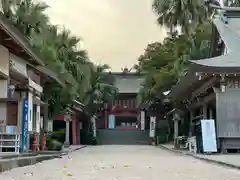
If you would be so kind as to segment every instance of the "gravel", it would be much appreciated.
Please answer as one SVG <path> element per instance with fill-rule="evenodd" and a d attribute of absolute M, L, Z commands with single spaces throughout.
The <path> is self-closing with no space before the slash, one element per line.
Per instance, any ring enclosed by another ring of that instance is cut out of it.
<path fill-rule="evenodd" d="M 37 164 L 33 166 L 29 166 L 13 169 L 10 171 L 0 174 L 0 180 L 114 180 L 118 179 L 123 180 L 239 180 L 240 175 L 240 171 L 207 163 L 190 157 L 176 154 L 151 146 L 136 146 L 98 146 L 88 147 L 65 156 L 63 158 L 46 161 Z"/>

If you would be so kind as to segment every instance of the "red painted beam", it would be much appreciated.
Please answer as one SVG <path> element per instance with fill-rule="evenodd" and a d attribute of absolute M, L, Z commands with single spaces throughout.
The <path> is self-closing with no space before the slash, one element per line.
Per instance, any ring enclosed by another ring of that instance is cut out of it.
<path fill-rule="evenodd" d="M 64 115 L 59 115 L 55 117 L 54 120 L 64 121 Z"/>
<path fill-rule="evenodd" d="M 116 116 L 129 117 L 137 117 L 137 114 L 135 113 L 111 113 Z"/>
<path fill-rule="evenodd" d="M 77 127 L 76 123 L 77 124 L 76 120 L 76 116 L 73 116 L 72 119 L 72 144 L 75 145 L 77 144 L 77 133 L 76 130 L 77 132 L 77 128 L 76 125 Z"/>
<path fill-rule="evenodd" d="M 133 130 L 137 128 L 134 126 L 129 126 L 131 127 L 124 126 L 126 127 L 117 127 L 117 129 L 124 130 Z"/>

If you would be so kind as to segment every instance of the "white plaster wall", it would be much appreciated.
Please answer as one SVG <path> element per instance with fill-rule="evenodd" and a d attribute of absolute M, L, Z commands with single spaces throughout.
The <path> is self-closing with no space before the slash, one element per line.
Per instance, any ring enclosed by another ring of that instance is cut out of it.
<path fill-rule="evenodd" d="M 7 98 L 8 96 L 8 80 L 0 80 L 0 98 Z"/>
<path fill-rule="evenodd" d="M 1 71 L 4 75 L 9 76 L 9 53 L 8 49 L 3 46 L 0 45 L 0 73 Z"/>
<path fill-rule="evenodd" d="M 14 71 L 18 72 L 18 73 L 23 75 L 23 76 L 27 77 L 27 62 L 24 60 L 18 57 L 13 54 L 10 53 L 10 60 L 11 60 L 13 64 L 12 65 L 12 69 L 13 67 Z"/>
<path fill-rule="evenodd" d="M 4 103 L 0 103 L 0 132 L 3 133 L 6 131 L 6 124 L 7 118 L 6 120 L 7 116 L 7 105 L 4 101 Z"/>

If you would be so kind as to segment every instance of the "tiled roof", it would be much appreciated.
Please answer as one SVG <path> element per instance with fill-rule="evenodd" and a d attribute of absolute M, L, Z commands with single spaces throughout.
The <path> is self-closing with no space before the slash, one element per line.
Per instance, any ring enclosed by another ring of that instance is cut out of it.
<path fill-rule="evenodd" d="M 119 93 L 138 93 L 140 89 L 141 85 L 141 84 L 143 81 L 144 80 L 143 77 L 136 76 L 120 75 L 116 75 L 115 78 L 116 78 L 115 80 L 115 84 L 119 91 Z"/>
<path fill-rule="evenodd" d="M 209 68 L 215 68 L 214 71 L 227 71 L 225 70 L 232 71 L 236 71 L 235 69 L 237 68 L 239 72 L 240 67 L 240 63 L 239 59 L 240 55 L 239 49 L 240 45 L 240 8 L 236 9 L 235 7 L 232 12 L 230 7 L 228 10 L 222 10 L 220 14 L 221 15 L 219 15 L 213 19 L 213 22 L 219 33 L 219 34 L 225 45 L 227 50 L 227 54 L 220 56 L 206 59 L 198 60 L 194 60 L 190 61 L 196 68 L 196 65 L 201 66 L 203 67 L 197 67 L 203 69 L 204 67 L 210 70 Z M 216 68 L 222 68 L 217 70 Z M 228 68 L 230 69 L 225 69 Z"/>

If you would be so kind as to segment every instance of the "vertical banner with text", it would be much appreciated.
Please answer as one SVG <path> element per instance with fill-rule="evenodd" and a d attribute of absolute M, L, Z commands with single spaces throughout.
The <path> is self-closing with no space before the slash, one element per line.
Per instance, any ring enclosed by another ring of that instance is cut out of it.
<path fill-rule="evenodd" d="M 141 111 L 140 117 L 141 119 L 141 130 L 145 130 L 145 111 Z"/>
<path fill-rule="evenodd" d="M 202 139 L 203 147 L 203 151 L 206 152 L 217 152 L 217 142 L 216 138 L 215 121 L 212 119 L 203 119 L 205 120 L 201 120 Z"/>
<path fill-rule="evenodd" d="M 150 138 L 154 138 L 155 136 L 156 122 L 156 117 L 155 116 L 151 116 L 150 119 L 150 129 L 149 134 Z"/>
<path fill-rule="evenodd" d="M 26 151 L 28 146 L 28 100 L 26 97 L 23 102 L 23 107 L 22 122 L 22 133 L 21 144 L 21 148 L 22 152 Z"/>

